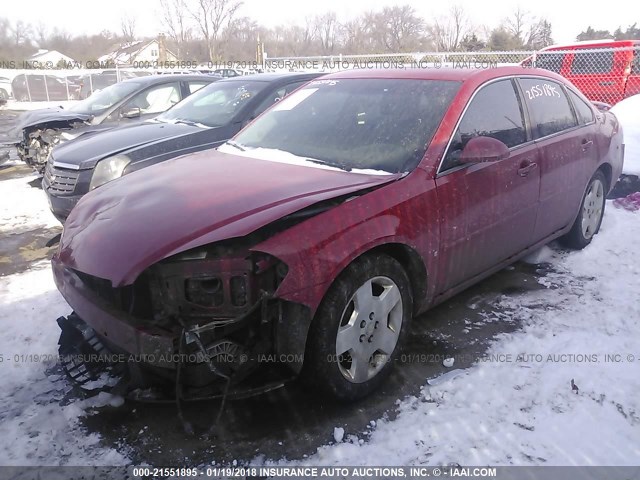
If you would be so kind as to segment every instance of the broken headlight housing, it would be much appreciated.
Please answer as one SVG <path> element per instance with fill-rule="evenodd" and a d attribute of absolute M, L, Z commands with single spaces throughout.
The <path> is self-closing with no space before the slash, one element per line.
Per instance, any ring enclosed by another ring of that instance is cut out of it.
<path fill-rule="evenodd" d="M 124 170 L 129 164 L 131 160 L 127 155 L 119 154 L 99 161 L 94 170 L 90 184 L 90 190 L 92 190 L 122 176 Z"/>

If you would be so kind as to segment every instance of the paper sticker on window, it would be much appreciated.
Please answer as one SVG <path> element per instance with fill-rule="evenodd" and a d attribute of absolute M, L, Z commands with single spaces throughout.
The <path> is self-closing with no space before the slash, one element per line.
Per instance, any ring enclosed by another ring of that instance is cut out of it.
<path fill-rule="evenodd" d="M 562 98 L 562 97 L 556 86 L 545 83 L 541 85 L 535 85 L 526 91 L 527 96 L 529 100 L 532 100 L 539 97 L 551 97 Z"/>

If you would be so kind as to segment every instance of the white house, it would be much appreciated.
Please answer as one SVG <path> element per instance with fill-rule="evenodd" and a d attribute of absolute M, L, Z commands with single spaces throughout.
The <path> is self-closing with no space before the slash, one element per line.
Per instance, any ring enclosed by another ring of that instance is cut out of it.
<path fill-rule="evenodd" d="M 36 68 L 48 68 L 51 66 L 55 67 L 61 62 L 63 62 L 70 65 L 75 63 L 74 59 L 55 50 L 40 49 L 37 53 L 26 59 L 25 62 Z"/>
<path fill-rule="evenodd" d="M 98 58 L 98 62 L 112 62 L 118 65 L 130 65 L 140 62 L 174 62 L 178 60 L 177 56 L 164 46 L 164 40 L 161 38 L 147 41 L 135 41 L 122 45 L 113 51 Z"/>

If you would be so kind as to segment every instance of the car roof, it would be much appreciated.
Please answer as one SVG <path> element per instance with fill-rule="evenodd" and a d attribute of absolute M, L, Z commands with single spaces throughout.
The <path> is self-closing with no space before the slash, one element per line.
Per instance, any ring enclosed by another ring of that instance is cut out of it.
<path fill-rule="evenodd" d="M 561 76 L 548 70 L 538 68 L 524 67 L 519 65 L 490 68 L 420 68 L 394 69 L 367 69 L 349 70 L 323 76 L 322 79 L 356 79 L 360 78 L 379 79 L 403 79 L 426 80 L 455 81 L 467 85 L 472 90 L 489 81 L 500 78 L 523 77 L 544 77 L 566 85 L 571 83 Z"/>
<path fill-rule="evenodd" d="M 579 41 L 567 44 L 556 44 L 543 48 L 541 51 L 572 49 L 577 48 L 586 48 L 590 47 L 599 48 L 616 48 L 640 45 L 640 40 L 623 40 L 602 39 L 598 40 L 593 40 Z"/>
<path fill-rule="evenodd" d="M 366 69 L 348 70 L 326 75 L 324 78 L 341 79 L 353 78 L 408 79 L 431 80 L 444 80 L 464 82 L 471 79 L 485 80 L 489 79 L 509 76 L 530 75 L 546 76 L 552 78 L 562 78 L 550 71 L 541 69 L 531 68 L 524 69 L 521 65 L 493 67 L 495 68 L 483 68 L 480 61 L 477 68 L 470 67 L 462 68 L 453 68 L 449 67 L 433 68 L 379 69 Z"/>
<path fill-rule="evenodd" d="M 136 83 L 146 85 L 150 85 L 158 83 L 164 83 L 177 80 L 196 80 L 214 82 L 220 80 L 220 77 L 203 74 L 164 74 L 160 75 L 150 75 L 132 78 L 127 78 L 121 82 Z"/>
<path fill-rule="evenodd" d="M 219 81 L 224 82 L 242 81 L 247 80 L 265 82 L 272 82 L 280 80 L 298 79 L 303 80 L 312 79 L 322 75 L 324 73 L 314 72 L 286 72 L 282 73 L 261 73 L 225 78 Z"/>

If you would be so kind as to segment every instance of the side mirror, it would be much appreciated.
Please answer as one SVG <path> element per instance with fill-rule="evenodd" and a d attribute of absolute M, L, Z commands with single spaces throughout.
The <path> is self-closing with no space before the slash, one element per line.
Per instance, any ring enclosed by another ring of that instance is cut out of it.
<path fill-rule="evenodd" d="M 137 118 L 141 116 L 141 109 L 137 107 L 134 107 L 130 109 L 121 113 L 121 117 L 124 118 L 130 119 Z"/>
<path fill-rule="evenodd" d="M 469 140 L 460 154 L 459 161 L 464 164 L 484 162 L 493 162 L 505 159 L 510 156 L 509 148 L 501 141 L 491 137 L 482 136 L 478 136 Z"/>

